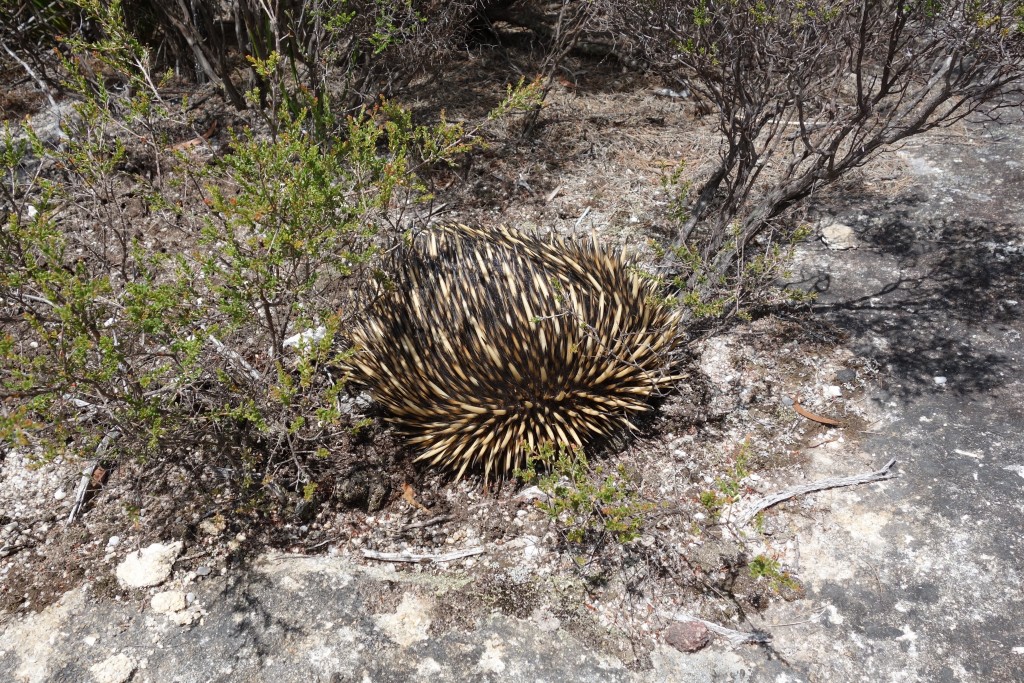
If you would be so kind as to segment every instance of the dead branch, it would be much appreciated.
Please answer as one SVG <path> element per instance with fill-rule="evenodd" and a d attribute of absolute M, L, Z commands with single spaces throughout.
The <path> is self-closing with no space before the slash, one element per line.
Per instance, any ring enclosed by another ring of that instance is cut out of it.
<path fill-rule="evenodd" d="M 481 546 L 442 554 L 421 554 L 406 552 L 381 552 L 370 550 L 362 550 L 363 558 L 389 562 L 417 563 L 430 562 L 439 563 L 452 561 L 484 553 L 485 549 Z"/>
<path fill-rule="evenodd" d="M 792 487 L 780 492 L 754 500 L 746 508 L 739 516 L 735 523 L 737 528 L 743 528 L 760 512 L 781 502 L 800 495 L 833 488 L 852 486 L 890 479 L 895 475 L 890 470 L 897 460 L 893 458 L 879 470 L 869 473 L 844 477 L 829 478 L 810 483 Z"/>
<path fill-rule="evenodd" d="M 121 430 L 113 429 L 102 438 L 96 449 L 96 459 L 82 471 L 82 475 L 76 490 L 76 495 L 67 519 L 64 525 L 66 527 L 72 524 L 83 508 L 86 502 L 93 476 L 103 460 L 107 451 L 113 442 L 121 437 Z"/>

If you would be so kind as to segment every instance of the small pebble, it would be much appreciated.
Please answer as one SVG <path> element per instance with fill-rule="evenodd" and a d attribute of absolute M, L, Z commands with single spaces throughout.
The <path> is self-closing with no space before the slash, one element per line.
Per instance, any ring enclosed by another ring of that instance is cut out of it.
<path fill-rule="evenodd" d="M 678 650 L 685 652 L 696 652 L 710 643 L 710 632 L 703 623 L 691 622 L 672 623 L 664 633 L 665 642 Z"/>
<path fill-rule="evenodd" d="M 197 567 L 196 571 L 196 575 L 201 576 L 208 576 L 211 572 L 210 568 L 204 565 Z"/>
<path fill-rule="evenodd" d="M 842 396 L 842 391 L 840 387 L 835 385 L 830 385 L 823 387 L 824 398 L 836 398 Z"/>
<path fill-rule="evenodd" d="M 782 396 L 780 400 L 781 404 L 787 406 L 791 406 L 794 404 L 794 400 L 789 396 Z"/>
<path fill-rule="evenodd" d="M 836 375 L 836 380 L 841 383 L 847 383 L 851 382 L 856 379 L 857 375 L 856 371 L 852 369 L 847 368 L 839 371 Z"/>
<path fill-rule="evenodd" d="M 55 500 L 61 500 L 65 498 L 66 496 L 66 492 L 62 489 L 58 489 L 58 490 L 54 492 L 54 496 L 53 496 Z"/>
<path fill-rule="evenodd" d="M 943 376 L 937 376 L 933 378 L 933 380 L 935 384 L 941 386 L 946 384 L 947 382 L 947 378 Z"/>

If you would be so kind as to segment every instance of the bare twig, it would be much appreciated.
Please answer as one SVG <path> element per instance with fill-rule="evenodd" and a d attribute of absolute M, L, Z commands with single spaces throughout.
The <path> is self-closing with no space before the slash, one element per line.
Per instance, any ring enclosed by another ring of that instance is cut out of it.
<path fill-rule="evenodd" d="M 26 62 L 2 40 L 0 43 L 4 49 L 27 73 L 37 85 L 46 97 L 51 107 L 56 108 L 57 104 L 48 85 L 45 80 L 38 75 L 27 62 Z"/>
<path fill-rule="evenodd" d="M 234 350 L 228 348 L 213 335 L 208 335 L 209 339 L 220 353 L 231 361 L 237 363 L 240 368 L 246 371 L 254 381 L 261 381 L 262 377 L 260 373 Z"/>
<path fill-rule="evenodd" d="M 581 224 L 589 213 L 592 208 L 588 206 L 579 217 L 576 222 L 574 228 L 578 230 Z"/>
<path fill-rule="evenodd" d="M 389 562 L 419 563 L 426 562 L 432 562 L 437 563 L 448 562 L 484 553 L 485 549 L 481 546 L 442 554 L 420 554 L 405 552 L 398 552 L 392 553 L 369 550 L 362 550 L 363 558 Z"/>
<path fill-rule="evenodd" d="M 792 487 L 780 492 L 751 501 L 739 515 L 738 519 L 735 523 L 738 528 L 743 528 L 760 512 L 779 503 L 799 495 L 834 488 L 858 485 L 890 479 L 895 476 L 890 470 L 897 460 L 893 458 L 879 470 L 869 473 L 844 477 L 829 478 L 810 483 Z"/>

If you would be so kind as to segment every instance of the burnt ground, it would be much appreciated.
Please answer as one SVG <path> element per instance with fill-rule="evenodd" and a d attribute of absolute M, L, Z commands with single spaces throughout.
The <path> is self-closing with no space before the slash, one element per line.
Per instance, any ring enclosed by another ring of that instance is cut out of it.
<path fill-rule="evenodd" d="M 37 468 L 12 451 L 0 461 L 1 599 L 0 673 L 9 680 L 100 680 L 95 667 L 122 655 L 132 661 L 133 680 L 607 680 L 1021 680 L 1024 641 L 1020 639 L 1022 526 L 1020 338 L 1024 301 L 1020 125 L 975 123 L 936 133 L 881 160 L 818 203 L 822 224 L 837 220 L 855 227 L 857 249 L 831 252 L 815 238 L 801 250 L 797 266 L 802 284 L 820 292 L 812 310 L 781 312 L 723 332 L 696 346 L 690 374 L 629 443 L 598 461 L 605 466 L 623 465 L 650 510 L 642 536 L 631 544 L 572 547 L 516 485 L 493 491 L 408 466 L 409 455 L 385 430 L 352 447 L 378 450 L 377 461 L 400 461 L 421 509 L 369 474 L 355 484 L 354 509 L 338 494 L 305 520 L 294 516 L 295 500 L 239 515 L 187 489 L 187 477 L 166 473 L 160 487 L 129 465 L 113 471 L 79 522 L 62 526 L 81 462 L 56 462 Z M 656 95 L 660 86 L 607 64 L 576 64 L 574 80 L 559 81 L 536 128 L 524 135 L 516 122 L 486 132 L 492 145 L 437 199 L 438 219 L 590 233 L 650 257 L 646 242 L 667 232 L 665 177 L 683 161 L 698 169 L 713 137 L 688 101 Z M 448 83 L 427 82 L 413 105 L 425 118 L 443 107 L 453 120 L 477 121 L 525 67 L 502 53 L 468 58 Z M 202 618 L 183 627 L 150 610 L 150 591 L 120 589 L 112 572 L 126 554 L 155 540 L 183 540 L 186 547 L 164 589 L 181 589 Z M 734 486 L 744 500 L 817 479 L 872 471 L 894 456 L 899 476 L 886 482 L 797 497 L 770 510 L 755 530 L 733 528 L 731 509 L 710 510 L 700 496 Z M 769 633 L 771 644 L 731 647 L 721 639 L 693 655 L 667 646 L 671 614 L 681 611 L 739 631 Z M 383 565 L 363 558 L 363 550 L 438 553 L 481 547 L 482 555 L 442 565 Z M 843 423 L 833 429 L 794 413 L 792 400 Z M 778 574 L 756 576 L 750 565 L 755 557 L 777 562 Z"/>

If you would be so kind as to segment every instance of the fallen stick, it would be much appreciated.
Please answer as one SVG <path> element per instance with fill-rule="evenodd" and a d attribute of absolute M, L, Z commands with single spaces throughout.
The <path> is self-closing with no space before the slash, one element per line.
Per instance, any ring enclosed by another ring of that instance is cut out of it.
<path fill-rule="evenodd" d="M 680 612 L 668 613 L 663 612 L 659 615 L 667 619 L 683 622 L 695 622 L 703 624 L 708 630 L 727 639 L 731 645 L 736 646 L 748 643 L 766 643 L 771 641 L 772 636 L 766 632 L 758 631 L 749 632 L 736 630 Z"/>
<path fill-rule="evenodd" d="M 88 496 L 93 476 L 103 459 L 110 444 L 121 436 L 120 430 L 114 429 L 105 434 L 96 449 L 96 459 L 83 470 L 69 514 L 64 524 L 65 528 L 72 524 L 84 507 Z"/>
<path fill-rule="evenodd" d="M 364 558 L 388 562 L 406 562 L 410 563 L 433 562 L 437 563 L 448 562 L 484 553 L 486 551 L 482 546 L 448 553 L 432 555 L 428 554 L 420 554 L 405 552 L 389 553 L 363 549 L 362 553 Z"/>
<path fill-rule="evenodd" d="M 735 525 L 739 528 L 744 527 L 760 512 L 772 506 L 796 496 L 827 489 L 857 485 L 890 479 L 895 476 L 890 470 L 897 460 L 893 458 L 879 470 L 864 474 L 824 479 L 819 481 L 792 487 L 780 492 L 753 501 L 744 512 L 740 513 Z"/>
<path fill-rule="evenodd" d="M 73 523 L 75 519 L 84 506 L 92 476 L 99 464 L 99 459 L 89 465 L 82 471 L 80 481 L 76 491 L 75 498 L 64 525 L 66 527 Z"/>

